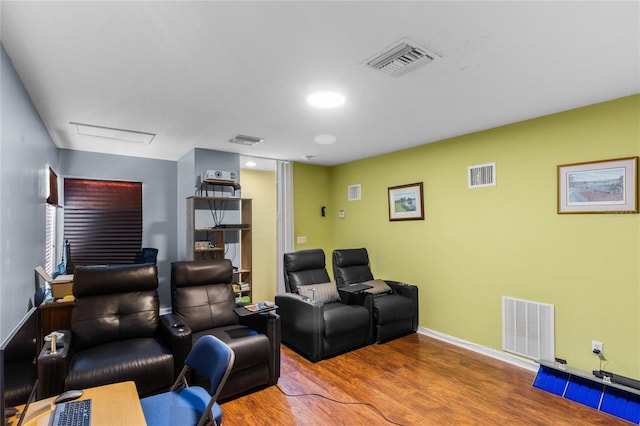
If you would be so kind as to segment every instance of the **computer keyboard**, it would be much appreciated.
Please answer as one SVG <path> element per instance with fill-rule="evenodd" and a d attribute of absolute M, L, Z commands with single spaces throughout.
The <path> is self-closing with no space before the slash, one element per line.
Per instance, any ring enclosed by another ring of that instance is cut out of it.
<path fill-rule="evenodd" d="M 91 399 L 86 400 L 77 400 L 58 404 L 52 417 L 52 421 L 50 426 L 91 426 Z"/>

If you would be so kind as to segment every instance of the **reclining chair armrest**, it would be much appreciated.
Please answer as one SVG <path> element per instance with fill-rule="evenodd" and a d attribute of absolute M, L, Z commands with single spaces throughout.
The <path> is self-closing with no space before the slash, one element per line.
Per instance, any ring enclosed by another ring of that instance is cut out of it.
<path fill-rule="evenodd" d="M 384 281 L 391 287 L 395 294 L 401 295 L 409 298 L 413 301 L 414 305 L 414 309 L 415 315 L 413 321 L 413 330 L 417 331 L 419 324 L 419 308 L 418 291 L 418 287 L 414 285 L 399 282 L 395 281 Z"/>
<path fill-rule="evenodd" d="M 293 293 L 283 293 L 285 294 L 276 295 L 276 305 L 278 305 L 278 311 L 281 316 L 283 312 L 289 314 L 293 314 L 297 316 L 302 315 L 308 315 L 313 313 L 320 314 L 323 309 L 324 303 L 318 301 L 314 301 L 307 297 Z"/>
<path fill-rule="evenodd" d="M 384 280 L 387 284 L 391 287 L 395 294 L 397 294 L 412 298 L 417 300 L 418 294 L 418 287 L 414 285 L 404 283 L 396 281 Z"/>
<path fill-rule="evenodd" d="M 276 384 L 280 376 L 281 366 L 280 362 L 281 332 L 281 317 L 274 311 L 265 313 L 240 317 L 240 323 L 257 331 L 267 336 L 269 341 L 271 358 L 269 367 L 270 373 L 270 384 Z"/>
<path fill-rule="evenodd" d="M 302 352 L 306 354 L 307 358 L 313 362 L 315 362 L 323 358 L 323 346 L 324 324 L 323 318 L 324 304 L 294 293 L 286 293 L 275 296 L 275 304 L 278 305 L 278 312 L 281 317 L 281 329 L 282 341 Z"/>
<path fill-rule="evenodd" d="M 182 323 L 175 314 L 170 313 L 159 316 L 158 334 L 163 343 L 169 348 L 174 358 L 174 374 L 177 376 L 184 366 L 184 362 L 192 347 L 192 331 L 187 325 Z"/>
<path fill-rule="evenodd" d="M 65 381 L 72 353 L 71 346 L 72 334 L 70 330 L 60 330 L 64 334 L 62 338 L 57 339 L 57 350 L 55 354 L 51 353 L 51 342 L 45 342 L 38 356 L 37 365 L 38 371 L 37 398 L 41 399 L 60 394 L 64 391 Z"/>

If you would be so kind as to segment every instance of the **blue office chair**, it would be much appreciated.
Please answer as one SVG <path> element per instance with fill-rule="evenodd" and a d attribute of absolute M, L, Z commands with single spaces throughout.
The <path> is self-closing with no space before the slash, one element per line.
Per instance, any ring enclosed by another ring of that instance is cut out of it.
<path fill-rule="evenodd" d="M 143 247 L 140 252 L 135 255 L 134 263 L 141 264 L 146 263 L 150 263 L 157 264 L 157 258 L 159 250 L 155 248 Z"/>
<path fill-rule="evenodd" d="M 175 383 L 168 392 L 140 399 L 146 422 L 149 426 L 164 425 L 222 425 L 222 411 L 216 400 L 230 373 L 235 360 L 234 352 L 222 341 L 211 335 L 206 335 L 198 339 L 186 359 L 185 364 Z M 190 369 L 208 378 L 210 383 L 209 392 L 200 386 L 193 386 L 189 387 L 186 378 Z"/>

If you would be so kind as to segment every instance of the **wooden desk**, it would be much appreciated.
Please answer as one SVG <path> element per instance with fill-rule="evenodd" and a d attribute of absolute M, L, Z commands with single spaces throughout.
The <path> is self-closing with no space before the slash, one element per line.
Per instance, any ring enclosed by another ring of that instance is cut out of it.
<path fill-rule="evenodd" d="M 92 399 L 91 420 L 91 426 L 144 426 L 146 423 L 134 381 L 128 381 L 86 389 L 80 399 Z M 54 412 L 50 408 L 55 396 L 40 401 L 36 401 L 30 404 L 23 426 L 48 426 L 50 415 Z M 9 419 L 9 425 L 13 426 L 17 424 L 19 416 Z"/>

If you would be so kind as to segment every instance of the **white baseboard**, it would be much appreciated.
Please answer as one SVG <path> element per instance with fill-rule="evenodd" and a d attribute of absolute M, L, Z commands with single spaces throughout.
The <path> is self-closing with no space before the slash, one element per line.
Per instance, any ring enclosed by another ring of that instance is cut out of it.
<path fill-rule="evenodd" d="M 469 350 L 514 365 L 534 372 L 538 371 L 538 365 L 535 361 L 516 356 L 506 352 L 494 349 L 461 339 L 423 327 L 418 327 L 418 333 Z"/>

